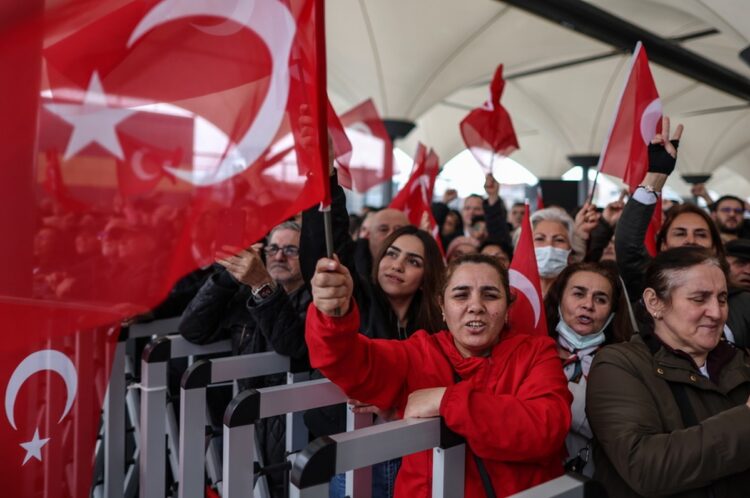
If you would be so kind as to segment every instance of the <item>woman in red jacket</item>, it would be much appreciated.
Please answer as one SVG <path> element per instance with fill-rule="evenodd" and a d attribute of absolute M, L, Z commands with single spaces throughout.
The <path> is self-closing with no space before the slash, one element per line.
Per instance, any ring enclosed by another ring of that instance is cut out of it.
<path fill-rule="evenodd" d="M 450 263 L 440 300 L 447 329 L 435 334 L 420 330 L 404 341 L 370 339 L 357 332 L 360 325 L 358 308 L 351 298 L 352 280 L 347 270 L 335 260 L 320 259 L 312 281 L 313 303 L 307 313 L 306 336 L 312 365 L 338 385 L 351 397 L 385 409 L 396 407 L 399 415 L 408 418 L 442 416 L 448 427 L 465 438 L 467 446 L 465 497 L 487 497 L 478 469 L 479 460 L 489 473 L 495 496 L 506 496 L 562 475 L 561 459 L 563 443 L 570 425 L 570 396 L 553 341 L 548 337 L 535 336 L 505 327 L 510 297 L 507 271 L 493 258 L 483 255 L 465 255 Z M 423 452 L 404 457 L 396 483 L 396 497 L 418 498 L 431 496 L 432 452 Z M 453 381 L 457 374 L 462 381 Z"/>

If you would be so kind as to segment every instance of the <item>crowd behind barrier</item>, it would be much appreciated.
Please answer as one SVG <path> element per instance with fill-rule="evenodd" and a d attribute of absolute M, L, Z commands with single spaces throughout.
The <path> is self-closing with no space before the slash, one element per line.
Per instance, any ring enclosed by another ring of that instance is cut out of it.
<path fill-rule="evenodd" d="M 286 311 L 280 311 L 291 328 L 273 327 L 273 319 L 261 318 L 248 333 L 243 325 L 239 343 L 250 334 L 262 338 L 268 350 L 243 355 L 235 336 L 217 327 L 208 343 L 194 344 L 174 333 L 181 330 L 178 318 L 133 325 L 125 330 L 117 349 L 105 407 L 101 441 L 97 447 L 96 469 L 103 475 L 92 495 L 111 497 L 204 496 L 208 487 L 223 497 L 276 497 L 265 479 L 268 472 L 282 470 L 289 485 L 288 496 L 331 497 L 338 478 L 346 473 L 345 496 L 373 498 L 375 474 L 363 469 L 419 451 L 432 450 L 431 496 L 462 496 L 465 488 L 464 464 L 472 449 L 448 429 L 444 417 L 410 418 L 388 422 L 395 415 L 368 404 L 374 397 L 355 401 L 325 378 L 311 379 L 301 322 Z M 640 241 L 674 159 L 663 143 L 665 154 L 651 162 L 658 164 L 627 203 L 624 197 L 600 210 L 587 203 L 573 217 L 554 207 L 535 213 L 530 222 L 547 315 L 548 334 L 554 340 L 573 401 L 573 423 L 567 444 L 566 469 L 573 472 L 513 495 L 520 498 L 545 497 L 606 496 L 599 479 L 617 496 L 639 496 L 647 490 L 677 491 L 646 471 L 640 474 L 648 485 L 624 471 L 613 489 L 613 473 L 620 474 L 616 445 L 607 439 L 601 400 L 608 396 L 609 384 L 596 383 L 596 403 L 586 400 L 588 372 L 603 371 L 617 348 L 640 350 L 639 340 L 652 349 L 647 361 L 664 361 L 679 348 L 663 337 L 672 286 L 649 302 L 647 292 L 659 282 L 649 271 L 671 272 L 668 265 L 695 259 L 682 270 L 689 271 L 706 260 L 729 279 L 710 292 L 720 311 L 704 313 L 727 342 L 703 346 L 709 357 L 688 350 L 685 368 L 697 371 L 688 379 L 711 391 L 719 380 L 712 351 L 730 351 L 741 364 L 750 333 L 746 303 L 750 297 L 750 223 L 737 214 L 746 208 L 743 201 L 728 195 L 709 205 L 710 214 L 689 205 L 672 207 L 657 238 L 656 252 L 666 254 L 651 261 Z M 359 242 L 343 238 L 343 230 L 334 230 L 343 265 L 352 275 L 354 291 L 321 298 L 321 291 L 351 284 L 331 283 L 330 275 L 340 269 L 315 267 L 322 240 L 311 240 L 320 219 L 317 213 L 305 213 L 301 231 L 296 225 L 283 226 L 295 237 L 275 247 L 264 263 L 257 248 L 240 257 L 222 256 L 222 267 L 209 271 L 234 285 L 232 306 L 262 309 L 267 299 L 312 286 L 313 310 L 337 314 L 353 293 L 353 302 L 366 310 L 361 332 L 366 336 L 405 341 L 418 328 L 430 327 L 429 299 L 446 299 L 435 288 L 421 294 L 421 314 L 402 315 L 386 269 L 415 263 L 398 255 L 407 237 L 421 240 L 413 251 L 424 253 L 431 242 L 412 228 L 400 229 L 401 214 L 382 209 L 363 218 Z M 515 204 L 508 215 L 493 178 L 487 177 L 487 198 L 468 197 L 461 212 L 449 210 L 449 195 L 435 209 L 449 261 L 483 263 L 464 254 L 489 254 L 505 266 L 515 258 L 509 233 L 517 244 L 521 219 Z M 731 412 L 739 423 L 722 426 L 719 439 L 744 426 L 742 406 L 750 379 L 742 379 L 721 391 L 726 399 L 695 415 L 693 394 L 659 397 L 657 410 L 676 402 L 685 429 Z M 300 412 L 348 402 L 346 432 L 331 432 L 313 440 Z M 283 415 L 286 427 L 285 462 L 263 462 L 257 435 L 258 422 Z M 718 477 L 698 479 L 688 485 L 731 497 L 748 472 L 735 460 L 728 466 L 735 474 L 735 487 L 718 484 Z M 287 384 L 247 389 L 240 380 L 286 372 Z M 169 361 L 190 357 L 178 391 L 170 394 Z M 207 402 L 207 389 L 232 383 L 234 399 L 222 406 Z M 143 352 L 140 372 L 125 344 L 146 337 L 155 338 Z M 344 219 L 343 194 L 332 174 L 334 221 Z M 295 286 L 266 286 L 282 269 L 292 275 Z M 335 379 L 347 392 L 366 393 L 339 372 Z M 210 411 L 225 412 L 221 428 L 211 428 Z M 592 442 L 599 436 L 607 454 L 592 452 Z M 257 273 L 258 265 L 276 264 L 276 273 Z M 313 352 L 313 367 L 321 365 L 321 344 Z M 706 247 L 705 254 L 692 249 L 674 249 L 685 245 Z M 392 316 L 393 321 L 371 321 L 375 315 Z M 508 224 L 497 230 L 499 211 Z M 589 300 L 582 315 L 576 301 Z M 235 313 L 229 327 L 245 319 Z M 588 424 L 589 403 L 596 423 Z M 695 188 L 696 196 L 707 197 L 705 189 Z M 694 281 L 708 282 L 700 271 Z M 169 403 L 179 396 L 179 409 Z"/>

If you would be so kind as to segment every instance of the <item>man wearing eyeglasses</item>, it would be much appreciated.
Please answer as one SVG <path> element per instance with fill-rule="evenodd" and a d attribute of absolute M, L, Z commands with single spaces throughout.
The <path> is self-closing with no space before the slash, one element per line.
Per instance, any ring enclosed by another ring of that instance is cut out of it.
<path fill-rule="evenodd" d="M 269 235 L 267 245 L 262 249 L 252 247 L 242 250 L 227 247 L 217 252 L 216 270 L 189 304 L 180 321 L 179 332 L 192 343 L 205 344 L 227 338 L 231 338 L 233 354 L 249 354 L 273 350 L 296 359 L 304 359 L 307 352 L 303 341 L 295 338 L 304 338 L 305 314 L 311 300 L 310 293 L 303 284 L 299 261 L 300 225 L 290 221 L 276 226 Z M 284 417 L 271 417 L 260 422 L 256 427 L 263 466 L 285 462 L 285 430 Z M 283 383 L 285 375 L 239 381 L 242 389 L 265 387 Z M 266 474 L 272 497 L 283 496 L 284 482 L 283 469 Z M 261 250 L 266 254 L 265 265 L 261 257 Z M 223 407 L 215 411 L 223 412 Z"/>
<path fill-rule="evenodd" d="M 746 232 L 745 222 L 744 218 L 745 208 L 744 202 L 740 198 L 730 195 L 724 195 L 717 200 L 711 207 L 711 215 L 719 229 L 722 240 L 726 242 L 742 237 Z"/>

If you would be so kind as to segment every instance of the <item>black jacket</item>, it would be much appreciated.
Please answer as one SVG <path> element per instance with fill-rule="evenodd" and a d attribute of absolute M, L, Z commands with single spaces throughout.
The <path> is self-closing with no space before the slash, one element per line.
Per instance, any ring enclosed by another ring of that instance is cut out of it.
<path fill-rule="evenodd" d="M 656 204 L 646 205 L 631 198 L 626 204 L 616 228 L 615 242 L 617 265 L 631 302 L 638 302 L 642 297 L 644 286 L 643 281 L 646 267 L 652 259 L 646 250 L 643 243 L 654 208 Z M 736 346 L 743 348 L 750 347 L 750 292 L 729 288 L 728 304 L 729 312 L 726 324 L 735 336 Z"/>
<path fill-rule="evenodd" d="M 300 357 L 294 347 L 286 342 L 286 337 L 303 336 L 306 309 L 311 301 L 309 291 L 304 287 L 288 296 L 279 285 L 275 293 L 260 303 L 256 303 L 248 287 L 239 283 L 223 268 L 216 265 L 215 272 L 200 289 L 183 314 L 179 327 L 180 334 L 188 340 L 198 344 L 206 344 L 227 338 L 231 339 L 233 355 L 271 351 L 273 345 L 278 347 L 277 352 L 294 357 Z M 280 463 L 285 460 L 285 416 L 265 418 L 255 427 L 265 465 Z M 285 383 L 285 374 L 280 374 L 259 378 L 245 379 L 238 382 L 241 389 L 258 388 Z M 284 478 L 282 471 L 268 474 L 269 486 L 273 496 L 283 496 Z"/>
<path fill-rule="evenodd" d="M 616 261 L 630 300 L 635 303 L 641 299 L 643 291 L 643 280 L 646 267 L 652 259 L 645 248 L 644 241 L 650 220 L 656 204 L 646 205 L 632 198 L 626 204 L 616 227 L 615 238 Z"/>

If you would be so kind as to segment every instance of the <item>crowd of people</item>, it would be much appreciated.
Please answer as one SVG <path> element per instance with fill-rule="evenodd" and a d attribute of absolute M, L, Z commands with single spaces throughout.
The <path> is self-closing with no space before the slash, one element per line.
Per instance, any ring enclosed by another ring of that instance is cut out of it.
<path fill-rule="evenodd" d="M 526 206 L 522 203 L 505 204 L 496 180 L 488 174 L 484 194 L 465 197 L 456 211 L 456 191 L 450 190 L 432 207 L 440 238 L 410 224 L 404 212 L 388 208 L 367 208 L 362 214 L 347 213 L 345 194 L 332 167 L 330 176 L 334 258 L 326 258 L 323 214 L 316 206 L 273 228 L 265 240 L 246 248 L 209 246 L 196 237 L 193 251 L 202 268 L 179 283 L 162 312 L 181 315 L 180 334 L 199 345 L 230 337 L 234 355 L 274 350 L 309 365 L 313 377 L 328 377 L 351 397 L 346 405 L 307 411 L 304 418 L 312 438 L 345 431 L 346 410 L 371 414 L 375 423 L 410 417 L 442 416 L 447 426 L 467 442 L 465 497 L 506 496 L 557 477 L 566 470 L 580 473 L 601 483 L 612 497 L 664 496 L 725 498 L 746 496 L 750 485 L 750 212 L 747 203 L 732 194 L 711 200 L 704 185 L 693 186 L 693 196 L 704 199 L 708 208 L 661 199 L 662 188 L 675 167 L 681 130 L 668 138 L 668 122 L 649 147 L 649 171 L 637 190 L 601 208 L 585 202 L 574 214 L 553 205 L 532 213 L 530 221 L 548 329 L 545 337 L 511 327 L 507 318 L 515 297 L 508 277 Z M 152 231 L 137 231 L 119 219 L 54 218 L 37 232 L 34 249 L 36 286 L 40 295 L 63 296 L 96 286 L 96 277 L 57 275 L 54 270 L 60 247 L 127 265 L 128 254 L 150 244 L 169 212 L 140 223 Z M 373 497 L 430 496 L 432 453 L 423 452 L 373 466 Z M 283 418 L 266 419 L 257 427 L 261 460 L 270 466 L 285 462 Z M 656 203 L 663 205 L 663 221 L 655 239 L 656 255 L 649 254 L 644 243 Z M 285 476 L 282 465 L 267 474 L 272 496 L 284 496 Z M 277 384 L 284 380 L 275 376 L 240 382 L 241 389 Z M 331 481 L 330 497 L 345 496 L 343 474 Z M 61 241 L 65 223 L 77 225 L 75 240 Z"/>
<path fill-rule="evenodd" d="M 271 231 L 265 247 L 221 255 L 215 270 L 182 315 L 181 333 L 191 340 L 202 343 L 230 336 L 238 353 L 271 349 L 309 362 L 316 375 L 328 377 L 349 395 L 349 410 L 372 414 L 376 423 L 407 417 L 442 416 L 447 426 L 467 442 L 465 497 L 507 496 L 572 470 L 599 481 L 613 497 L 657 496 L 704 497 L 741 497 L 750 489 L 750 343 L 750 223 L 746 203 L 730 194 L 708 203 L 708 211 L 691 203 L 664 203 L 663 223 L 655 238 L 656 256 L 649 255 L 643 243 L 662 187 L 675 166 L 680 130 L 672 142 L 660 134 L 649 147 L 650 170 L 636 191 L 600 209 L 586 202 L 575 214 L 553 206 L 532 213 L 531 228 L 549 332 L 544 337 L 508 326 L 508 314 L 515 297 L 507 277 L 525 208 L 524 204 L 505 205 L 494 177 L 487 176 L 485 194 L 465 197 L 460 211 L 449 208 L 456 193 L 451 191 L 432 206 L 444 252 L 430 233 L 411 225 L 400 210 L 369 208 L 360 216 L 347 213 L 345 195 L 331 169 L 334 258 L 325 258 L 323 214 L 315 207 L 302 214 L 301 226 L 288 222 Z M 430 495 L 431 453 L 423 452 L 373 466 L 374 497 Z M 345 406 L 309 411 L 304 418 L 313 437 L 344 431 Z M 270 421 L 262 429 L 268 461 L 281 458 L 278 442 L 283 432 Z M 343 475 L 332 480 L 330 497 L 344 497 Z M 704 185 L 694 187 L 695 197 L 707 197 Z"/>

